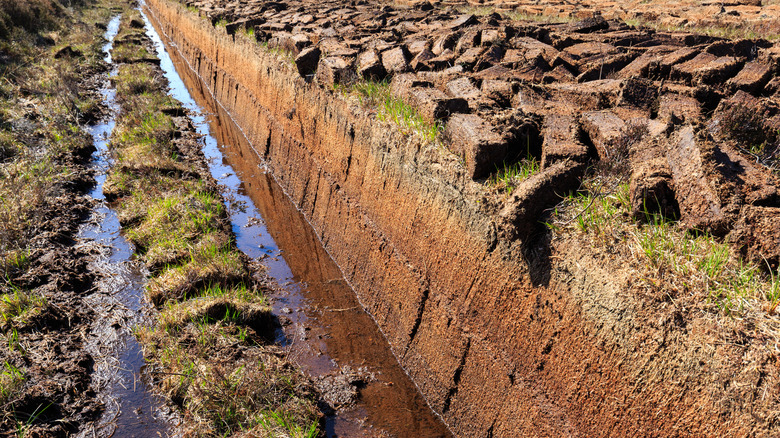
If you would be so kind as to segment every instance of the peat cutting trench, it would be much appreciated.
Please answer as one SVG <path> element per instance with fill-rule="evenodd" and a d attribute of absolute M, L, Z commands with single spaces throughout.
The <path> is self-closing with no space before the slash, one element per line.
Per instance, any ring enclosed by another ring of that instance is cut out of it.
<path fill-rule="evenodd" d="M 28 150 L 22 158 L 0 155 L 0 213 L 11 219 L 13 186 L 36 171 L 39 141 L 54 152 L 72 136 L 83 140 L 59 169 L 62 182 L 27 212 L 45 211 L 18 236 L 41 235 L 0 247 L 6 278 L 0 294 L 0 330 L 9 347 L 0 351 L 0 436 L 143 437 L 150 436 L 377 437 L 775 437 L 780 435 L 780 48 L 775 42 L 780 7 L 698 1 L 665 13 L 669 2 L 636 0 L 620 5 L 604 0 L 499 0 L 483 2 L 408 0 L 81 0 L 74 2 L 0 0 L 0 62 L 17 51 L 14 68 L 0 68 L 0 146 Z M 36 127 L 36 117 L 62 108 L 72 113 L 63 131 Z M 82 64 L 89 75 L 58 97 Z M 18 17 L 47 17 L 59 20 L 36 27 Z"/>
<path fill-rule="evenodd" d="M 398 364 L 377 326 L 361 307 L 354 294 L 304 218 L 269 174 L 241 131 L 168 41 L 164 41 L 147 20 L 148 33 L 154 43 L 170 88 L 170 94 L 187 108 L 196 130 L 202 135 L 203 149 L 212 176 L 219 182 L 231 213 L 232 227 L 240 250 L 264 266 L 277 286 L 269 295 L 274 313 L 283 323 L 276 340 L 288 349 L 291 358 L 314 382 L 324 396 L 326 407 L 325 431 L 327 436 L 401 436 L 444 437 L 451 436 L 439 418 L 435 416 Z"/>
<path fill-rule="evenodd" d="M 779 432 L 776 291 L 779 192 L 775 127 L 780 115 L 775 99 L 778 52 L 771 42 L 760 39 L 734 41 L 701 35 L 636 28 L 598 16 L 565 23 L 521 21 L 498 13 L 479 14 L 425 2 L 409 6 L 361 2 L 250 2 L 147 0 L 143 10 L 171 50 L 193 96 L 212 112 L 211 121 L 232 170 L 212 166 L 216 177 L 253 201 L 264 221 L 253 222 L 254 210 L 234 216 L 234 232 L 247 255 L 266 258 L 278 282 L 294 279 L 290 294 L 275 297 L 275 312 L 289 322 L 282 335 L 312 376 L 335 371 L 361 381 L 366 421 L 379 428 L 389 427 L 385 407 L 424 405 L 413 386 L 455 436 L 773 436 Z M 367 318 L 371 316 L 411 383 L 401 385 L 406 402 L 385 388 L 396 371 L 378 372 L 354 361 L 365 353 L 382 363 L 394 362 L 390 353 L 377 355 L 372 343 L 384 343 Z M 397 422 L 418 421 L 416 432 L 390 432 L 412 437 L 443 429 L 422 413 Z M 529 176 L 509 173 L 510 164 L 536 163 Z M 322 302 L 323 296 L 350 296 L 350 286 L 359 301 Z M 330 425 L 332 431 L 354 420 L 349 416 Z M 300 212 L 281 205 L 284 192 Z M 303 261 L 295 248 L 320 262 Z M 280 249 L 287 265 L 274 264 Z M 684 246 L 669 236 L 686 236 Z M 735 276 L 727 265 L 743 267 Z M 398 108 L 414 108 L 412 117 Z"/>

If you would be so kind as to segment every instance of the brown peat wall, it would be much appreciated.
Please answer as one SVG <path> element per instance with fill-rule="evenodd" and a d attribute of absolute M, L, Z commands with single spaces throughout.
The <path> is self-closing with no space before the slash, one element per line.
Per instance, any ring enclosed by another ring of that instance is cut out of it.
<path fill-rule="evenodd" d="M 763 391 L 777 379 L 777 365 L 756 346 L 721 343 L 717 323 L 704 316 L 676 325 L 680 311 L 668 302 L 637 296 L 631 270 L 579 245 L 562 243 L 550 253 L 543 238 L 531 245 L 502 237 L 498 216 L 481 202 L 480 190 L 457 168 L 455 159 L 433 146 L 426 147 L 341 97 L 338 93 L 305 81 L 291 64 L 242 35 L 232 35 L 173 0 L 145 0 L 153 23 L 163 32 L 233 118 L 294 203 L 302 211 L 368 311 L 386 336 L 396 357 L 432 407 L 458 437 L 561 436 L 771 436 L 778 426 L 776 390 Z M 744 367 L 743 358 L 757 366 Z"/>

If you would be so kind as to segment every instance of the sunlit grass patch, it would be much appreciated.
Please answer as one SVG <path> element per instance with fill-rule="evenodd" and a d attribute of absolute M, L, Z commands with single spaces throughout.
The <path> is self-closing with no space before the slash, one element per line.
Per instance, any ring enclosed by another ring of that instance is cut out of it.
<path fill-rule="evenodd" d="M 0 405 L 3 406 L 12 401 L 19 394 L 22 387 L 27 378 L 25 372 L 21 369 L 6 361 L 0 367 Z"/>
<path fill-rule="evenodd" d="M 10 291 L 0 295 L 0 330 L 5 331 L 15 327 L 19 327 L 25 324 L 27 320 L 35 315 L 40 314 L 48 305 L 46 298 L 10 285 Z"/>
<path fill-rule="evenodd" d="M 125 100 L 137 95 L 141 95 L 147 93 L 162 92 L 160 83 L 154 79 L 154 68 L 151 64 L 141 63 L 134 64 L 124 64 L 119 66 L 117 75 L 112 78 L 117 90 L 117 97 L 120 101 Z"/>
<path fill-rule="evenodd" d="M 340 92 L 346 96 L 353 96 L 364 106 L 376 110 L 376 116 L 379 120 L 393 123 L 399 127 L 404 134 L 417 134 L 425 143 L 434 143 L 440 140 L 440 135 L 443 130 L 443 124 L 438 121 L 430 123 L 423 118 L 417 109 L 400 98 L 392 94 L 389 83 L 385 81 L 380 82 L 372 81 L 360 81 L 348 87 L 337 87 Z"/>
<path fill-rule="evenodd" d="M 143 222 L 127 230 L 127 236 L 139 247 L 142 252 L 146 252 L 159 242 L 170 241 L 174 235 L 176 239 L 192 240 L 216 231 L 220 228 L 220 222 L 225 214 L 225 209 L 220 199 L 215 195 L 203 190 L 202 183 L 196 182 L 186 182 L 182 191 L 168 193 L 165 197 L 146 199 L 146 215 Z M 137 196 L 143 197 L 143 193 Z"/>
<path fill-rule="evenodd" d="M 249 274 L 244 264 L 244 259 L 234 249 L 215 249 L 211 251 L 202 251 L 192 253 L 187 261 L 180 265 L 173 266 L 162 269 L 159 275 L 153 278 L 147 287 L 147 294 L 152 302 L 159 305 L 170 299 L 179 300 L 199 295 L 200 289 L 216 283 L 227 285 L 249 281 Z"/>
<path fill-rule="evenodd" d="M 780 298 L 780 284 L 776 275 L 768 274 L 760 267 L 742 260 L 726 244 L 708 233 L 692 233 L 685 230 L 674 221 L 649 213 L 647 223 L 631 220 L 628 184 L 619 179 L 605 179 L 592 178 L 585 181 L 583 190 L 566 198 L 549 224 L 555 234 L 570 230 L 584 234 L 593 245 L 611 251 L 623 251 L 627 261 L 635 267 L 648 286 L 662 290 L 671 297 L 688 296 L 697 297 L 708 306 L 726 314 L 740 314 L 754 303 L 773 312 Z"/>
<path fill-rule="evenodd" d="M 257 289 L 252 294 L 244 282 L 230 286 L 214 285 L 208 287 L 221 289 L 222 296 L 205 295 L 201 289 L 201 296 L 184 302 L 168 302 L 161 310 L 158 322 L 158 329 L 164 330 L 170 334 L 176 334 L 188 323 L 198 324 L 218 325 L 226 328 L 224 335 L 240 342 L 248 342 L 252 340 L 268 339 L 273 332 L 275 324 L 275 320 L 267 301 Z M 251 328 L 251 333 L 246 329 Z"/>
<path fill-rule="evenodd" d="M 540 171 L 540 162 L 534 157 L 530 156 L 512 164 L 504 163 L 502 168 L 497 168 L 497 172 L 488 179 L 488 185 L 508 194 L 521 182 Z"/>
<path fill-rule="evenodd" d="M 564 16 L 537 14 L 530 14 L 514 10 L 507 10 L 499 9 L 494 6 L 478 6 L 464 5 L 457 7 L 458 11 L 464 14 L 472 14 L 478 16 L 487 16 L 498 13 L 510 20 L 519 21 L 530 21 L 540 23 L 564 23 L 573 21 L 576 18 L 568 15 Z"/>

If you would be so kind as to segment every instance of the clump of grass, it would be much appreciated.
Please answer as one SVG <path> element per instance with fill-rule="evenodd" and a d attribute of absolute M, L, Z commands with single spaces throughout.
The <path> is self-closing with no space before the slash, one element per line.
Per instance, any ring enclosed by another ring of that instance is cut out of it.
<path fill-rule="evenodd" d="M 693 234 L 685 230 L 675 222 L 662 216 L 649 213 L 647 224 L 631 220 L 628 183 L 619 178 L 591 178 L 585 181 L 583 190 L 566 198 L 557 209 L 550 226 L 557 235 L 568 229 L 581 233 L 588 238 L 592 245 L 614 251 L 625 248 L 621 255 L 638 269 L 648 286 L 663 291 L 673 297 L 687 296 L 696 297 L 724 314 L 741 314 L 754 303 L 762 303 L 764 308 L 774 309 L 777 305 L 780 285 L 774 276 L 768 276 L 757 266 L 743 261 L 730 250 L 729 246 L 706 233 Z"/>
<path fill-rule="evenodd" d="M 540 162 L 534 157 L 530 156 L 517 162 L 510 164 L 504 162 L 502 168 L 497 167 L 497 171 L 488 178 L 488 185 L 506 193 L 507 195 L 511 193 L 514 188 L 521 182 L 540 171 Z"/>
<path fill-rule="evenodd" d="M 137 334 L 149 354 L 156 358 L 164 372 L 159 373 L 161 389 L 184 408 L 187 421 L 198 436 L 226 436 L 239 432 L 263 436 L 318 437 L 318 418 L 312 400 L 313 390 L 293 369 L 280 360 L 272 347 L 249 348 L 264 344 L 275 321 L 264 298 L 245 282 L 231 286 L 211 285 L 202 289 L 200 298 L 183 302 L 168 302 L 162 310 L 156 327 L 140 329 Z M 223 360 L 224 356 L 241 358 L 238 360 Z"/>
<path fill-rule="evenodd" d="M 376 110 L 377 118 L 382 121 L 391 122 L 398 126 L 405 135 L 414 134 L 418 136 L 426 143 L 435 143 L 440 142 L 440 135 L 443 130 L 443 124 L 438 121 L 430 123 L 425 120 L 414 107 L 398 97 L 393 95 L 387 81 L 378 82 L 372 81 L 360 81 L 348 87 L 339 86 L 339 91 L 346 96 L 354 96 L 364 106 Z"/>
<path fill-rule="evenodd" d="M 199 294 L 198 290 L 212 283 L 228 285 L 249 280 L 249 274 L 244 264 L 243 258 L 233 249 L 217 249 L 212 252 L 193 252 L 186 263 L 165 268 L 148 284 L 147 293 L 152 302 L 159 305 L 170 299 L 179 300 L 186 298 L 190 298 Z"/>
<path fill-rule="evenodd" d="M 244 348 L 239 342 L 232 345 L 215 345 L 215 340 L 224 338 L 222 324 L 199 323 L 195 321 L 184 326 L 176 337 L 161 335 L 159 331 L 143 330 L 138 333 L 139 338 L 147 347 L 147 351 L 159 360 L 165 371 L 158 374 L 160 387 L 178 404 L 185 408 L 185 430 L 200 436 L 229 436 L 240 433 L 250 436 L 318 437 L 318 418 L 312 402 L 313 390 L 297 373 L 271 352 Z M 240 352 L 238 361 L 226 358 L 227 346 L 235 353 Z M 215 356 L 221 357 L 218 362 L 213 360 Z"/>
<path fill-rule="evenodd" d="M 126 96 L 132 96 L 161 91 L 159 83 L 154 80 L 153 69 L 151 65 L 144 63 L 137 63 L 135 64 L 125 64 L 120 66 L 118 70 L 118 74 L 112 79 L 116 87 L 118 99 L 122 99 Z"/>
<path fill-rule="evenodd" d="M 11 285 L 12 291 L 0 295 L 0 328 L 4 332 L 13 328 L 23 326 L 29 319 L 45 310 L 48 304 L 45 297 L 28 292 Z"/>
<path fill-rule="evenodd" d="M 23 385 L 26 380 L 26 372 L 7 361 L 2 366 L 2 371 L 0 371 L 0 406 L 3 406 L 13 401 L 20 392 Z"/>

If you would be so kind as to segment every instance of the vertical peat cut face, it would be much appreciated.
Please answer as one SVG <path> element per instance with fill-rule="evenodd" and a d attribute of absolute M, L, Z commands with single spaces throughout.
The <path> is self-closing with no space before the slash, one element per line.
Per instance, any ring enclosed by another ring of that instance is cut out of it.
<path fill-rule="evenodd" d="M 721 92 L 701 84 L 729 79 L 735 88 L 748 79 L 739 45 L 685 47 L 688 40 L 612 26 L 603 20 L 569 25 L 539 26 L 422 7 L 397 11 L 390 6 L 256 2 L 230 12 L 224 3 L 204 1 L 183 4 L 170 0 L 146 0 L 150 16 L 246 135 L 258 155 L 306 218 L 388 340 L 396 357 L 433 408 L 457 436 L 704 436 L 776 433 L 777 368 L 765 345 L 736 330 L 724 338 L 714 315 L 690 312 L 662 293 L 652 295 L 636 266 L 567 238 L 553 246 L 540 223 L 567 192 L 578 189 L 589 163 L 597 161 L 631 178 L 630 204 L 639 220 L 656 211 L 677 218 L 687 226 L 722 234 L 743 227 L 746 253 L 767 254 L 749 233 L 766 222 L 775 175 L 732 156 L 732 171 L 717 165 L 732 149 L 707 145 L 725 130 L 706 132 L 697 124 L 708 107 L 729 118 Z M 425 16 L 443 22 L 447 31 L 417 45 L 412 41 L 358 49 L 333 42 L 332 27 L 319 22 L 324 16 L 351 19 L 363 26 L 420 26 Z M 715 172 L 733 176 L 748 168 L 769 187 L 754 216 L 736 211 L 733 194 L 760 197 L 760 186 L 744 191 L 712 188 Z M 317 42 L 294 30 L 299 21 L 320 30 Z M 382 78 L 394 72 L 389 82 L 351 84 L 357 71 L 364 77 Z M 656 85 L 661 76 L 675 80 L 674 85 Z M 502 187 L 499 195 L 485 191 L 492 184 Z M 611 32 L 608 37 L 588 37 L 595 31 Z M 456 55 L 461 71 L 448 70 Z M 742 358 L 757 365 L 744 368 Z M 364 101 L 378 104 L 367 111 Z"/>

